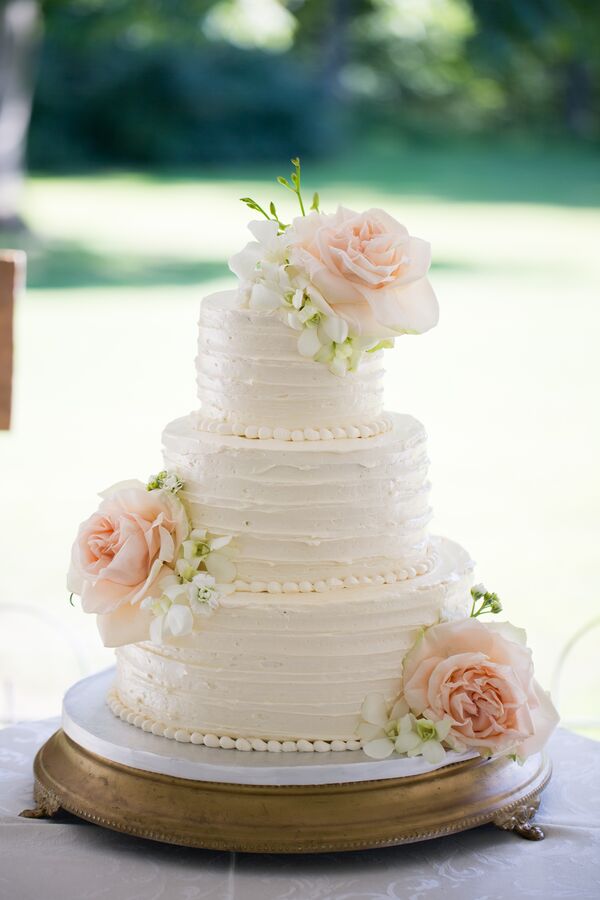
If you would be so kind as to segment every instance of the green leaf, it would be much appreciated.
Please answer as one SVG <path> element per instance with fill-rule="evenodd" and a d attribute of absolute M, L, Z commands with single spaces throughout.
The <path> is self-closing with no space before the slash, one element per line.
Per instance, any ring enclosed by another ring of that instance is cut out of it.
<path fill-rule="evenodd" d="M 313 195 L 312 203 L 310 208 L 317 211 L 319 210 L 319 206 L 320 200 L 319 195 L 316 191 Z"/>
<path fill-rule="evenodd" d="M 252 198 L 248 197 L 244 197 L 239 199 L 251 209 L 263 215 L 266 219 L 270 219 L 268 213 Z"/>

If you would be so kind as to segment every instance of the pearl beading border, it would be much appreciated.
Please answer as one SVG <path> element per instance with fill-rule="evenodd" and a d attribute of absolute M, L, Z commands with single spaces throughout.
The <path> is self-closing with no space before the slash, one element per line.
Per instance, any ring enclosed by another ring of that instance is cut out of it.
<path fill-rule="evenodd" d="M 197 731 L 169 726 L 135 712 L 121 702 L 117 691 L 114 687 L 107 695 L 107 704 L 112 713 L 123 721 L 153 735 L 160 736 L 182 743 L 190 743 L 216 749 L 265 752 L 336 752 L 361 749 L 363 743 L 359 740 L 317 740 L 313 741 L 304 739 L 284 741 L 255 738 L 234 738 L 230 736 L 221 736 L 211 733 L 203 734 Z"/>
<path fill-rule="evenodd" d="M 384 417 L 366 423 L 346 426 L 316 427 L 308 427 L 301 429 L 289 429 L 282 427 L 272 427 L 264 425 L 246 425 L 235 421 L 231 423 L 220 419 L 197 417 L 196 422 L 196 428 L 201 431 L 228 436 L 236 436 L 254 440 L 278 440 L 287 442 L 320 441 L 326 441 L 348 439 L 369 438 L 392 431 L 393 421 Z"/>
<path fill-rule="evenodd" d="M 299 593 L 326 592 L 330 590 L 336 590 L 364 586 L 379 586 L 404 581 L 427 574 L 432 571 L 435 566 L 435 557 L 428 557 L 421 563 L 396 570 L 392 570 L 384 574 L 355 576 L 351 575 L 343 579 L 335 578 L 314 581 L 304 580 L 299 582 L 289 581 L 254 581 L 250 582 L 238 579 L 234 583 L 235 590 L 240 592 L 284 594 Z"/>

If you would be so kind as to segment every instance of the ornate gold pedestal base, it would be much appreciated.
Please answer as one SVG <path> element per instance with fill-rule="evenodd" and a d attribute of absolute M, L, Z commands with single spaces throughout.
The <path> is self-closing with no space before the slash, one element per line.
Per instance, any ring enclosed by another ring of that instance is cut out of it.
<path fill-rule="evenodd" d="M 365 849 L 431 839 L 492 822 L 531 840 L 543 839 L 543 831 L 531 822 L 539 803 L 539 795 L 549 781 L 551 770 L 547 758 L 538 755 L 520 766 L 506 759 L 488 760 L 472 759 L 421 775 L 384 780 L 310 786 L 261 786 L 192 781 L 121 766 L 88 752 L 58 730 L 39 751 L 34 764 L 36 809 L 23 811 L 24 816 L 52 816 L 61 809 L 107 828 L 157 841 L 210 849 L 267 853 L 307 853 Z"/>

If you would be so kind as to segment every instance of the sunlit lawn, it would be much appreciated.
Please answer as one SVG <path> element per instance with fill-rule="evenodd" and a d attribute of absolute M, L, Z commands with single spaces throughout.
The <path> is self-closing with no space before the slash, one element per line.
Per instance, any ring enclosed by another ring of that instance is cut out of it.
<path fill-rule="evenodd" d="M 306 169 L 308 189 L 319 188 L 324 207 L 382 205 L 434 245 L 434 280 L 443 312 L 440 326 L 426 338 L 403 338 L 388 359 L 388 407 L 411 412 L 424 421 L 430 434 L 435 529 L 464 543 L 478 562 L 478 578 L 500 593 L 509 617 L 527 628 L 541 679 L 549 686 L 560 650 L 576 630 L 599 614 L 596 564 L 600 542 L 598 384 L 600 182 L 592 155 L 559 151 L 537 155 L 529 149 L 449 151 L 430 149 Z M 96 491 L 121 478 L 144 477 L 160 465 L 160 432 L 166 421 L 195 407 L 194 366 L 197 310 L 201 295 L 233 283 L 224 260 L 246 240 L 247 211 L 237 199 L 244 194 L 267 200 L 282 190 L 266 182 L 264 169 L 247 174 L 215 173 L 198 178 L 129 175 L 31 179 L 25 206 L 35 237 L 30 244 L 30 292 L 19 305 L 17 323 L 17 376 L 13 432 L 0 435 L 3 471 L 0 588 L 5 624 L 0 630 L 0 717 L 48 715 L 57 712 L 62 691 L 79 674 L 111 661 L 99 644 L 91 618 L 70 607 L 63 581 L 76 524 L 94 508 Z M 577 644 L 566 665 L 561 694 L 563 714 L 571 720 L 600 720 L 599 628 Z M 45 624 L 26 610 L 44 611 Z M 282 195 L 286 216 L 294 211 Z"/>

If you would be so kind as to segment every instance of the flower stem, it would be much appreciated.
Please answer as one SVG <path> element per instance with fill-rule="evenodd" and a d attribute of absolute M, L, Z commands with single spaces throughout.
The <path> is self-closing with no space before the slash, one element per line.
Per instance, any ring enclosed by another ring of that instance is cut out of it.
<path fill-rule="evenodd" d="M 291 161 L 294 166 L 296 171 L 292 176 L 292 180 L 296 188 L 295 192 L 297 195 L 302 215 L 306 216 L 305 209 L 301 194 L 301 167 L 299 158 L 293 158 Z"/>
<path fill-rule="evenodd" d="M 470 613 L 470 617 L 475 618 L 486 613 L 497 614 L 502 611 L 502 604 L 497 594 L 486 590 L 482 585 L 478 585 L 471 589 L 471 595 L 473 599 Z M 479 602 L 479 606 L 476 610 L 476 602 Z"/>
<path fill-rule="evenodd" d="M 266 219 L 270 220 L 271 216 L 252 198 L 248 197 L 240 198 L 240 200 L 251 209 L 263 215 Z"/>

